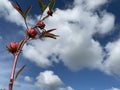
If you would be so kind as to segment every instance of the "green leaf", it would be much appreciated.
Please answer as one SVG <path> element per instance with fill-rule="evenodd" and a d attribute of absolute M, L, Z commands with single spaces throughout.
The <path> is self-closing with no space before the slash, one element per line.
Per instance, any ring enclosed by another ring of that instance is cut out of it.
<path fill-rule="evenodd" d="M 26 11 L 24 15 L 24 19 L 26 19 L 29 13 L 32 8 L 32 5 L 30 5 Z"/>
<path fill-rule="evenodd" d="M 16 80 L 18 76 L 22 71 L 25 67 L 27 65 L 23 65 L 16 74 L 16 75 L 14 80 Z"/>
<path fill-rule="evenodd" d="M 51 1 L 51 0 L 49 0 L 49 2 L 45 5 L 44 10 L 44 12 L 49 5 L 50 7 Z"/>
<path fill-rule="evenodd" d="M 38 0 L 40 8 L 41 8 L 42 12 L 43 13 L 45 9 L 43 8 L 45 7 L 43 1 L 42 0 Z"/>
<path fill-rule="evenodd" d="M 55 0 L 51 0 L 51 3 L 49 7 L 52 11 L 54 7 L 56 2 Z"/>

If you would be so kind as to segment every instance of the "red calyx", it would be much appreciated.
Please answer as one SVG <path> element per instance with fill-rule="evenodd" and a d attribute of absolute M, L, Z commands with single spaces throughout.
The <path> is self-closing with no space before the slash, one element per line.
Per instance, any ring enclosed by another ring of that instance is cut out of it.
<path fill-rule="evenodd" d="M 11 42 L 7 47 L 8 51 L 12 53 L 13 53 L 17 52 L 18 46 L 19 48 L 19 43 L 17 42 Z"/>
<path fill-rule="evenodd" d="M 27 35 L 31 38 L 35 38 L 36 34 L 37 36 L 37 31 L 35 29 L 31 28 L 27 30 Z"/>
<path fill-rule="evenodd" d="M 46 24 L 42 21 L 39 21 L 36 26 L 37 27 L 41 28 L 39 29 L 44 29 L 45 25 Z"/>

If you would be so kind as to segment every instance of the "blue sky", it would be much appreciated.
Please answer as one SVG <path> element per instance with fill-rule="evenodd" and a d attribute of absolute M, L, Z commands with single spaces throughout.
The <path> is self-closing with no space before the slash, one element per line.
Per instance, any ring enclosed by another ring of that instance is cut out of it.
<path fill-rule="evenodd" d="M 53 16 L 45 20 L 46 26 L 47 29 L 52 28 L 58 28 L 54 33 L 60 35 L 57 40 L 54 40 L 46 38 L 44 41 L 38 40 L 33 40 L 28 42 L 24 47 L 18 62 L 17 71 L 22 65 L 27 64 L 27 66 L 18 78 L 15 83 L 14 88 L 16 90 L 26 89 L 31 90 L 120 90 L 120 70 L 119 66 L 120 62 L 120 29 L 119 31 L 120 25 L 120 17 L 119 19 L 120 14 L 120 10 L 119 6 L 120 2 L 119 0 L 100 0 L 96 2 L 96 0 L 56 0 L 56 11 Z M 22 17 L 18 13 L 18 12 L 14 10 L 9 1 L 10 0 L 2 0 L 0 3 L 0 62 L 0 88 L 7 89 L 9 81 L 10 74 L 13 62 L 13 56 L 7 52 L 6 47 L 11 41 L 20 41 L 25 35 L 25 26 Z M 33 7 L 27 20 L 29 27 L 35 26 L 34 25 L 40 16 L 41 12 L 37 0 L 18 0 L 22 6 L 24 10 L 32 3 Z"/>

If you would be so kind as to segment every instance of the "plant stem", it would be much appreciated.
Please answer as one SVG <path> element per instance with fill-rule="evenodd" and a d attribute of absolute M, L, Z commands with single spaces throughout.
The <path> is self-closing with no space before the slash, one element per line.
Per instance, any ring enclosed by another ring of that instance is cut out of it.
<path fill-rule="evenodd" d="M 28 27 L 26 19 L 24 19 L 25 24 L 27 29 L 29 29 L 29 27 Z"/>
<path fill-rule="evenodd" d="M 14 79 L 15 71 L 17 63 L 18 57 L 19 57 L 19 53 L 16 53 L 14 56 L 14 63 L 12 69 L 10 80 L 9 85 L 9 90 L 12 90 Z"/>
<path fill-rule="evenodd" d="M 46 16 L 41 20 L 43 21 L 50 16 L 48 15 Z"/>
<path fill-rule="evenodd" d="M 13 65 L 10 79 L 9 83 L 9 87 L 8 90 L 12 90 L 13 86 L 14 80 L 15 71 L 18 59 L 19 56 L 22 49 L 24 45 L 29 39 L 29 37 L 27 35 L 23 40 L 22 44 L 21 45 L 20 50 L 19 50 L 15 53 L 14 54 L 14 61 Z"/>

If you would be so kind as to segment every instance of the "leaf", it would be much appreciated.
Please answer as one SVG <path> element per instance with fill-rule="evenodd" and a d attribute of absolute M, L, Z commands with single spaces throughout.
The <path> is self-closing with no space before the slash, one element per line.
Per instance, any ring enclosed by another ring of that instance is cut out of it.
<path fill-rule="evenodd" d="M 38 0 L 40 8 L 41 8 L 42 12 L 43 13 L 45 9 L 44 8 L 44 4 L 42 0 Z"/>
<path fill-rule="evenodd" d="M 11 3 L 14 8 L 22 15 L 23 18 L 24 16 L 24 14 L 21 7 L 17 1 L 18 0 L 15 0 L 15 1 L 17 5 L 15 5 L 12 3 Z"/>
<path fill-rule="evenodd" d="M 27 65 L 23 65 L 16 74 L 15 79 L 14 79 L 15 81 L 18 76 L 22 71 L 25 67 Z"/>
<path fill-rule="evenodd" d="M 23 13 L 21 9 L 17 6 L 13 4 L 12 5 L 23 17 Z"/>
<path fill-rule="evenodd" d="M 55 38 L 60 36 L 58 35 L 57 35 L 50 33 L 48 33 L 44 36 L 47 37 L 55 39 L 57 39 Z"/>
<path fill-rule="evenodd" d="M 29 13 L 32 8 L 32 5 L 30 5 L 26 11 L 24 15 L 24 19 L 26 19 Z"/>
<path fill-rule="evenodd" d="M 56 38 L 60 36 L 58 35 L 56 35 L 52 33 L 49 33 L 55 30 L 57 29 L 51 29 L 47 31 L 43 31 L 40 37 L 41 38 L 49 37 L 50 38 L 56 39 Z"/>
<path fill-rule="evenodd" d="M 51 3 L 49 7 L 51 10 L 54 8 L 56 1 L 55 0 L 51 0 Z"/>
<path fill-rule="evenodd" d="M 49 2 L 45 5 L 44 10 L 45 11 L 47 7 L 51 4 L 51 0 L 49 0 Z"/>
<path fill-rule="evenodd" d="M 57 29 L 51 29 L 46 31 L 48 33 L 53 31 Z"/>

